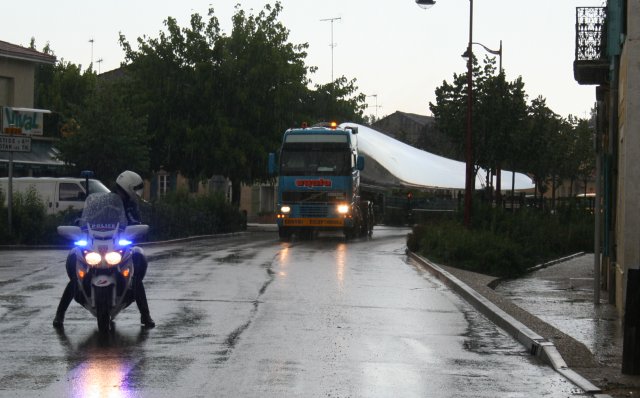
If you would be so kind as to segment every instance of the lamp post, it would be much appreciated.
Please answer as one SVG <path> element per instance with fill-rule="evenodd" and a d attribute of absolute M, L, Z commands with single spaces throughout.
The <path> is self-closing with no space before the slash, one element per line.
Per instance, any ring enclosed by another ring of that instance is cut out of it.
<path fill-rule="evenodd" d="M 469 37 L 467 49 L 468 58 L 467 65 L 467 94 L 468 98 L 467 113 L 467 129 L 465 139 L 465 161 L 466 165 L 465 180 L 464 209 L 464 225 L 469 228 L 471 226 L 472 206 L 472 197 L 474 189 L 473 166 L 474 168 L 473 153 L 473 147 L 472 120 L 473 112 L 472 108 L 473 100 L 473 78 L 472 74 L 473 68 L 473 52 L 472 48 L 473 42 L 473 0 L 469 0 L 470 7 L 469 22 Z M 415 0 L 418 5 L 423 8 L 428 8 L 436 4 L 434 0 Z"/>
<path fill-rule="evenodd" d="M 470 7 L 468 51 L 469 57 L 467 62 L 468 74 L 467 78 L 468 92 L 467 119 L 467 130 L 465 140 L 465 154 L 466 170 L 465 187 L 464 210 L 464 224 L 468 229 L 471 225 L 472 207 L 472 197 L 475 186 L 473 176 L 473 169 L 474 165 L 473 156 L 473 136 L 472 132 L 473 100 L 473 80 L 472 71 L 473 51 L 472 47 L 473 39 L 473 0 L 469 0 Z"/>
<path fill-rule="evenodd" d="M 488 52 L 494 55 L 499 55 L 499 74 L 503 73 L 502 72 L 502 40 L 500 40 L 500 45 L 498 50 L 493 50 L 489 48 L 481 43 L 477 42 L 472 42 L 471 44 L 478 45 L 482 47 Z M 501 200 L 501 169 L 500 165 L 496 165 L 496 171 L 495 169 L 496 177 L 496 185 L 495 190 L 496 196 L 496 200 L 498 204 Z M 515 171 L 513 171 L 512 176 L 512 197 L 513 195 L 513 190 L 515 174 Z M 462 54 L 462 58 L 468 58 L 469 56 L 468 50 Z M 489 184 L 491 176 L 488 172 L 487 177 L 487 183 Z"/>

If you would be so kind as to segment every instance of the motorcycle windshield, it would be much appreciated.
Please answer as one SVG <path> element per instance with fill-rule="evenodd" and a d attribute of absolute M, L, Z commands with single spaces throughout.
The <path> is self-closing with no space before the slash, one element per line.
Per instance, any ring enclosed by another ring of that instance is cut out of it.
<path fill-rule="evenodd" d="M 127 220 L 122 200 L 118 194 L 109 192 L 103 193 L 90 193 L 85 202 L 85 206 L 80 221 L 80 226 L 86 228 L 87 226 L 92 230 L 113 230 L 119 227 L 123 228 L 127 226 Z"/>

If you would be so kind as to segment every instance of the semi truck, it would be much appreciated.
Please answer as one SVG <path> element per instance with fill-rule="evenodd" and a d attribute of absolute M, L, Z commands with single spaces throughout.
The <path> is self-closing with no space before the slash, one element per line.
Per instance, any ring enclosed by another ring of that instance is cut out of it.
<path fill-rule="evenodd" d="M 279 235 L 282 240 L 288 240 L 294 234 L 307 237 L 320 230 L 342 231 L 346 239 L 371 235 L 374 223 L 373 204 L 369 201 L 363 200 L 360 195 L 360 173 L 364 168 L 366 159 L 358 153 L 357 139 L 358 127 L 338 127 L 336 122 L 309 127 L 304 126 L 287 130 L 284 134 L 278 158 L 275 153 L 269 154 L 269 173 L 273 175 L 278 174 L 277 209 L 276 219 Z"/>

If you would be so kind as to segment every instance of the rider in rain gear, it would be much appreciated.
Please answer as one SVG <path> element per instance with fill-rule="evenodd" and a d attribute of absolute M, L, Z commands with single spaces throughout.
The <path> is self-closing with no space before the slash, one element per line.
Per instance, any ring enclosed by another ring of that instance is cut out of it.
<path fill-rule="evenodd" d="M 141 197 L 143 188 L 143 180 L 137 173 L 130 171 L 124 171 L 116 178 L 116 192 L 121 197 L 129 225 L 140 224 L 140 217 L 136 198 Z M 151 318 L 143 282 L 146 272 L 148 264 L 142 249 L 136 246 L 133 250 L 134 280 L 134 292 L 136 303 L 141 315 L 141 324 L 147 328 L 151 328 L 155 327 L 155 322 Z M 62 328 L 63 326 L 65 313 L 75 295 L 77 281 L 75 267 L 76 261 L 75 254 L 70 253 L 67 258 L 66 265 L 67 273 L 70 280 L 65 289 L 60 301 L 53 323 L 54 328 Z"/>

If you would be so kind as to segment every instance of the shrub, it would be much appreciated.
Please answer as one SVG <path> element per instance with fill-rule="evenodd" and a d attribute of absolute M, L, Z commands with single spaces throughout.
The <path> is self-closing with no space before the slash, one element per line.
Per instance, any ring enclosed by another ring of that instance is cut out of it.
<path fill-rule="evenodd" d="M 185 191 L 177 191 L 166 195 L 148 205 L 141 208 L 143 222 L 150 224 L 149 239 L 154 240 L 160 240 L 183 237 L 221 233 L 237 231 L 241 229 L 244 223 L 243 216 L 237 208 L 228 203 L 222 195 L 207 195 L 191 196 Z"/>
<path fill-rule="evenodd" d="M 588 213 L 562 209 L 555 214 L 544 214 L 537 210 L 527 209 L 514 213 L 500 209 L 477 207 L 474 210 L 473 229 L 465 228 L 460 220 L 450 220 L 436 221 L 414 227 L 407 239 L 407 248 L 435 261 L 445 264 L 495 276 L 512 277 L 524 273 L 527 268 L 548 260 L 577 252 L 593 250 L 593 216 Z"/>
<path fill-rule="evenodd" d="M 152 203 L 142 203 L 140 207 L 143 222 L 150 225 L 149 240 L 160 240 L 238 231 L 246 225 L 246 219 L 237 208 L 226 202 L 223 196 L 214 195 L 190 197 L 186 192 L 175 192 L 167 195 Z M 45 207 L 35 192 L 30 191 L 24 194 L 15 193 L 12 214 L 12 234 L 8 233 L 7 207 L 0 207 L 0 244 L 47 244 L 66 245 L 68 241 L 57 234 L 57 225 L 73 225 L 81 212 L 77 210 L 67 210 L 54 215 L 47 215 Z"/>

